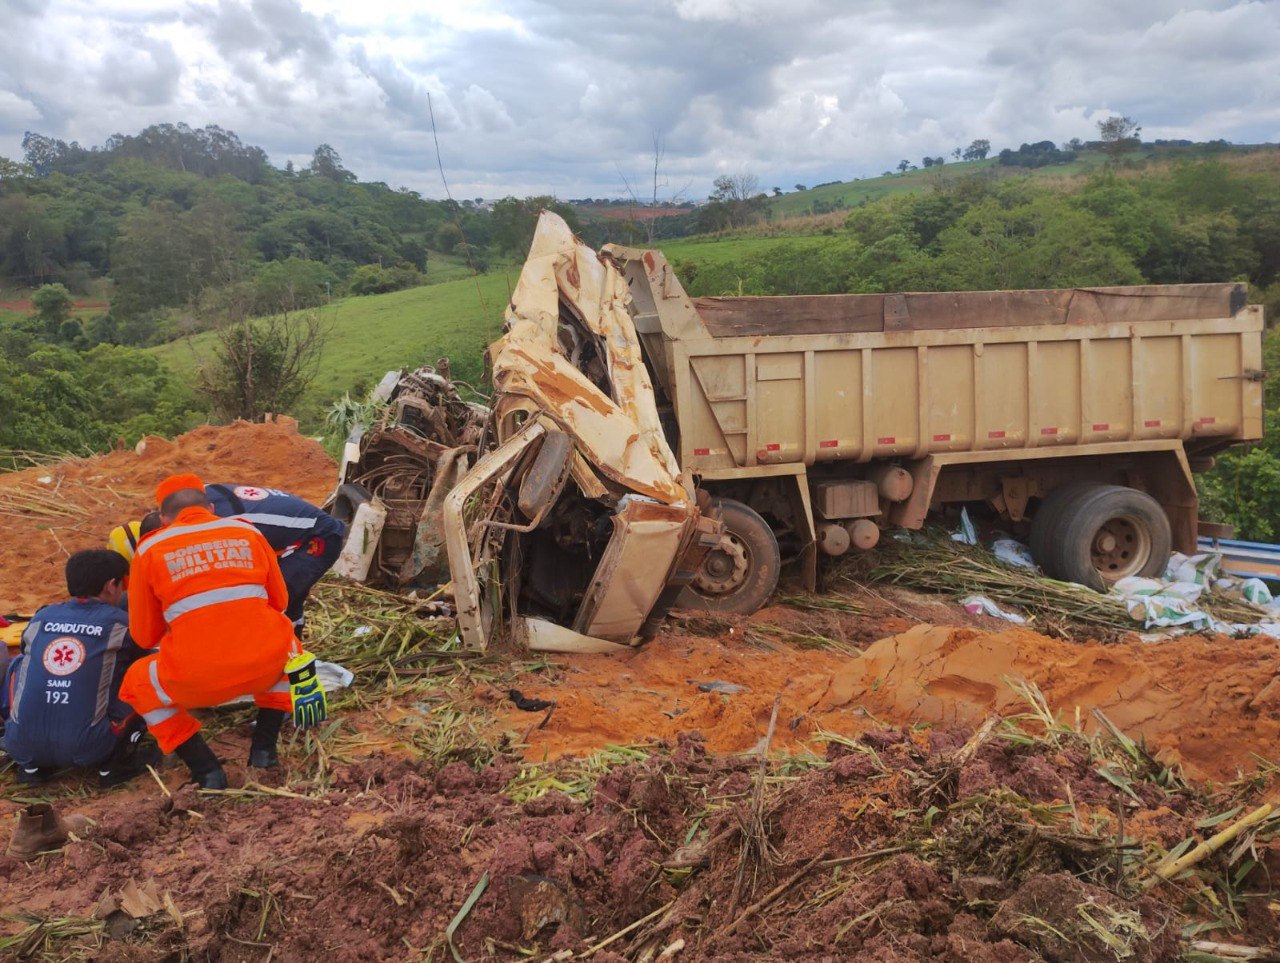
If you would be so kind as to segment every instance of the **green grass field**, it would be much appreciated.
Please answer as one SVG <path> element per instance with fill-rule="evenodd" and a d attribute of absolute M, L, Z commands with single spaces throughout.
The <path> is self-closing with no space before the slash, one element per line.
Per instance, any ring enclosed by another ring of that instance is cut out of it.
<path fill-rule="evenodd" d="M 468 277 L 434 283 L 399 292 L 340 300 L 318 310 L 329 330 L 316 377 L 297 411 L 306 431 L 319 431 L 327 406 L 347 392 L 367 391 L 388 370 L 432 364 L 441 357 L 450 357 L 454 376 L 479 387 L 483 377 L 483 356 L 486 346 L 500 336 L 505 306 L 519 275 L 520 265 L 496 267 L 475 279 Z M 670 259 L 718 265 L 781 243 L 821 244 L 822 237 L 752 237 L 671 241 L 662 247 Z M 150 349 L 184 380 L 191 380 L 198 365 L 213 357 L 214 334 L 207 332 Z M 429 275 L 441 265 L 434 254 Z"/>
<path fill-rule="evenodd" d="M 654 246 L 661 250 L 671 263 L 691 261 L 701 267 L 726 264 L 782 245 L 819 247 L 830 242 L 830 237 L 822 235 L 800 235 L 789 234 L 773 236 L 720 237 L 705 236 L 656 241 Z"/>
<path fill-rule="evenodd" d="M 319 430 L 326 407 L 346 392 L 370 388 L 388 370 L 432 364 L 441 357 L 450 357 L 454 376 L 479 386 L 483 373 L 483 353 L 486 346 L 500 335 L 510 286 L 514 286 L 518 272 L 499 269 L 478 278 L 443 282 L 387 294 L 343 299 L 318 310 L 329 329 L 317 376 L 299 407 L 299 418 L 307 430 Z M 214 335 L 205 333 L 150 349 L 184 379 L 191 379 L 197 366 L 212 356 Z"/>

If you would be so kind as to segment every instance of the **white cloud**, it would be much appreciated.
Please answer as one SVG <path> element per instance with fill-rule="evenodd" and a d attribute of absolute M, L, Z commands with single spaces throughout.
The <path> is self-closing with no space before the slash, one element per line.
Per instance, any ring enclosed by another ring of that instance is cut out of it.
<path fill-rule="evenodd" d="M 604 5 L 595 0 L 361 0 L 47 0 L 6 0 L 6 29 L 0 35 L 0 154 L 17 157 L 24 129 L 90 144 L 158 122 L 216 123 L 267 149 L 275 163 L 306 161 L 316 143 L 330 143 L 358 175 L 441 195 L 432 142 L 432 112 L 450 182 L 460 197 L 553 192 L 566 196 L 616 194 L 651 166 L 654 132 L 664 134 L 668 183 L 702 197 L 718 173 L 751 171 L 771 185 L 860 177 L 985 137 L 999 147 L 1095 135 L 1097 120 L 1113 112 L 1135 117 L 1147 136 L 1263 142 L 1280 135 L 1280 4 L 1253 0 L 1193 0 L 1176 7 L 1163 0 L 1086 0 L 1054 5 L 997 0 L 867 0 L 856 5 L 804 0 L 655 0 L 648 4 Z"/>
<path fill-rule="evenodd" d="M 0 125 L 7 125 L 15 128 L 34 121 L 40 118 L 41 112 L 32 102 L 10 91 L 0 90 Z"/>

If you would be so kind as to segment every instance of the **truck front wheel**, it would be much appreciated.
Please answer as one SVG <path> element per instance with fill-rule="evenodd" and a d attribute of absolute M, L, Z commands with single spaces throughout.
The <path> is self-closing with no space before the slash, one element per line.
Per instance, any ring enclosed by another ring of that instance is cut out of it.
<path fill-rule="evenodd" d="M 713 499 L 713 512 L 722 520 L 724 527 L 719 545 L 709 551 L 689 587 L 682 593 L 678 603 L 680 607 L 736 614 L 749 614 L 760 608 L 777 586 L 781 559 L 775 534 L 762 517 L 746 505 L 734 499 Z"/>
<path fill-rule="evenodd" d="M 1130 576 L 1158 576 L 1167 565 L 1172 545 L 1171 527 L 1165 512 L 1151 496 L 1131 488 L 1113 485 L 1097 485 L 1080 488 L 1047 519 L 1036 541 L 1045 547 L 1044 558 L 1036 559 L 1050 576 L 1079 583 L 1103 591 L 1118 580 Z"/>

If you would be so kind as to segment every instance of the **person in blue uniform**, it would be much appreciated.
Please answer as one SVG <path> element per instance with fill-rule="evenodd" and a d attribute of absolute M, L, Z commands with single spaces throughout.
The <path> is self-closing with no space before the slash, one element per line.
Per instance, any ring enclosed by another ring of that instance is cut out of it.
<path fill-rule="evenodd" d="M 102 549 L 77 552 L 68 559 L 65 572 L 69 600 L 40 608 L 23 632 L 21 650 L 6 671 L 0 714 L 6 713 L 3 745 L 16 764 L 18 782 L 31 785 L 45 781 L 61 768 L 96 767 L 102 787 L 120 784 L 159 763 L 161 756 L 157 748 L 137 746 L 145 728 L 142 721 L 118 695 L 125 670 L 141 653 L 128 636 L 128 614 L 119 606 L 129 565 L 116 551 Z"/>
<path fill-rule="evenodd" d="M 279 490 L 260 486 L 231 484 L 213 484 L 204 486 L 214 514 L 220 517 L 242 519 L 254 525 L 263 535 L 276 553 L 288 593 L 288 605 L 285 611 L 300 638 L 305 623 L 304 606 L 312 586 L 333 566 L 340 554 L 345 534 L 344 524 L 298 496 Z"/>

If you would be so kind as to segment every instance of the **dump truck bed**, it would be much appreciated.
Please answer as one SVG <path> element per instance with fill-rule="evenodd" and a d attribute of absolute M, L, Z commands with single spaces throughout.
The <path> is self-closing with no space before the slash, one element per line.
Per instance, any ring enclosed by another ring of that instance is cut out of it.
<path fill-rule="evenodd" d="M 1261 308 L 1246 306 L 1243 285 L 1207 284 L 1027 291 L 688 299 L 657 252 L 624 258 L 639 313 L 635 324 L 678 417 L 680 465 L 703 477 L 727 477 L 740 468 L 949 455 L 984 460 L 1065 454 L 1083 445 L 1098 453 L 1139 442 L 1181 440 L 1190 453 L 1205 453 L 1261 436 Z"/>

